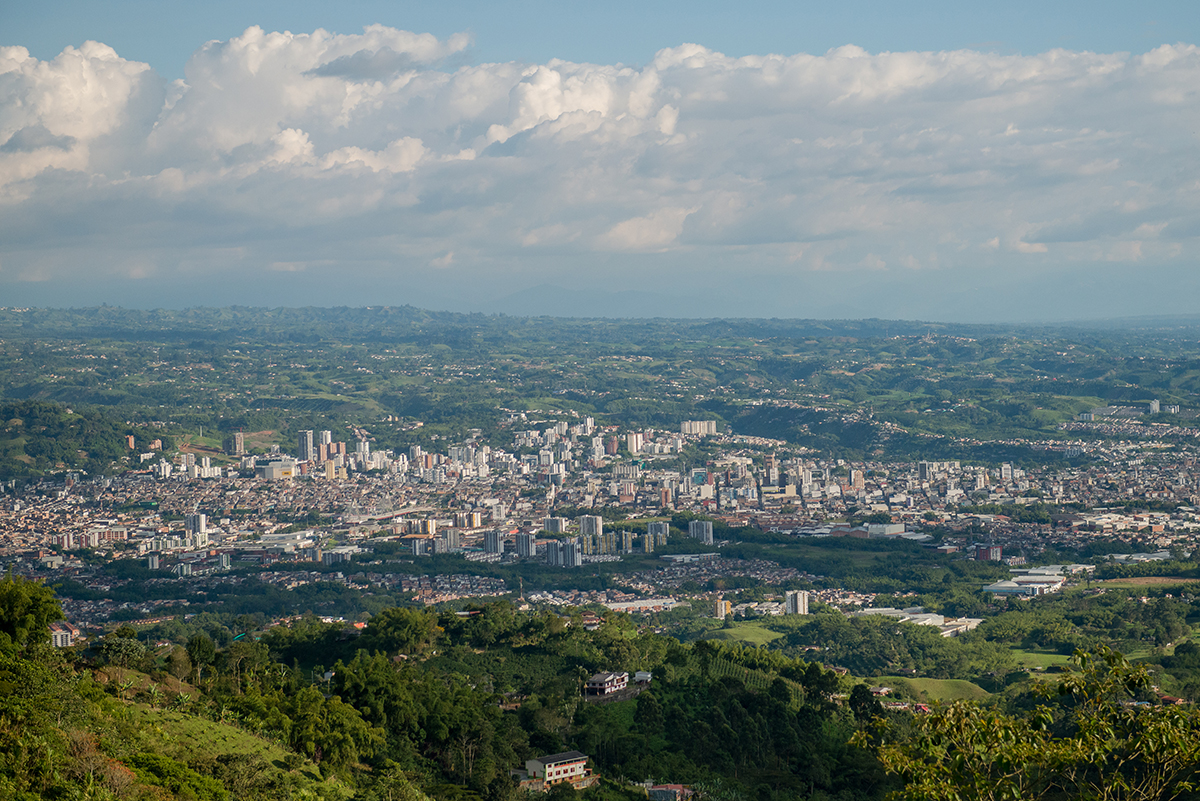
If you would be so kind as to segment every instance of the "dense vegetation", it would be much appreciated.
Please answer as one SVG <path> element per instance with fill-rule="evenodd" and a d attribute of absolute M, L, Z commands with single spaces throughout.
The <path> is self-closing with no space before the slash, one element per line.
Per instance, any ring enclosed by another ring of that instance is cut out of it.
<path fill-rule="evenodd" d="M 82 797 L 101 799 L 169 797 L 223 801 L 245 791 L 264 798 L 381 798 L 509 799 L 518 793 L 508 771 L 532 756 L 574 748 L 586 751 L 606 781 L 584 797 L 629 797 L 622 779 L 687 782 L 712 788 L 732 798 L 877 797 L 886 783 L 873 755 L 847 743 L 859 724 L 853 714 L 832 703 L 840 681 L 819 666 L 774 654 L 706 643 L 690 648 L 632 627 L 626 617 L 612 616 L 595 632 L 586 631 L 578 618 L 516 613 L 507 603 L 439 614 L 400 607 L 385 609 L 362 631 L 309 618 L 259 634 L 236 633 L 211 618 L 154 630 L 116 629 L 84 651 L 60 651 L 46 647 L 46 626 L 61 615 L 48 588 L 20 579 L 0 581 L 0 733 L 0 794 L 7 798 Z M 652 690 L 600 706 L 581 699 L 581 680 L 599 669 L 654 669 Z M 242 617 L 233 627 L 252 627 L 254 620 Z M 180 642 L 156 647 L 165 634 Z"/>

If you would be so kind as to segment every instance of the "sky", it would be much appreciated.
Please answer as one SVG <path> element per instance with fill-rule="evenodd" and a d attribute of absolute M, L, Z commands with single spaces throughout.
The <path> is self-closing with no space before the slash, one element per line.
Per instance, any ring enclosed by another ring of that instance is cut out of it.
<path fill-rule="evenodd" d="M 1050 321 L 1200 312 L 1200 138 L 1200 4 L 1192 2 L 762 2 L 316 2 L 56 2 L 0 4 L 0 305 L 183 307 L 203 305 L 412 305 L 449 310 L 585 316 L 873 317 L 959 321 Z"/>

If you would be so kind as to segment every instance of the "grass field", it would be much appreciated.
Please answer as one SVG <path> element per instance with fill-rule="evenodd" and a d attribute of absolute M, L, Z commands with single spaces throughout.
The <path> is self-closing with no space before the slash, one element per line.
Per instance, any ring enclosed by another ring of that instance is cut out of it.
<path fill-rule="evenodd" d="M 1017 664 L 1026 668 L 1046 668 L 1058 665 L 1065 665 L 1069 663 L 1070 657 L 1065 655 L 1047 652 L 1013 649 L 1012 654 Z"/>
<path fill-rule="evenodd" d="M 1121 589 L 1144 589 L 1149 588 L 1162 589 L 1199 583 L 1200 580 L 1194 578 L 1150 576 L 1146 577 L 1136 577 L 1106 580 L 1093 582 L 1094 587 Z"/>
<path fill-rule="evenodd" d="M 225 725 L 192 715 L 148 708 L 140 705 L 130 705 L 130 715 L 143 732 L 152 732 L 161 752 L 182 761 L 195 758 L 214 758 L 219 755 L 233 753 L 259 756 L 277 767 L 282 767 L 288 752 L 280 746 L 229 725 Z M 319 782 L 319 773 L 312 777 Z"/>
<path fill-rule="evenodd" d="M 989 696 L 988 692 L 974 683 L 963 680 L 943 680 L 927 678 L 910 678 L 891 676 L 885 676 L 869 681 L 885 686 L 889 686 L 899 690 L 905 690 L 914 697 L 926 701 L 978 700 Z"/>
<path fill-rule="evenodd" d="M 760 624 L 749 622 L 739 622 L 731 628 L 714 630 L 705 633 L 697 639 L 747 642 L 754 645 L 764 645 L 783 636 L 783 634 L 769 630 Z"/>

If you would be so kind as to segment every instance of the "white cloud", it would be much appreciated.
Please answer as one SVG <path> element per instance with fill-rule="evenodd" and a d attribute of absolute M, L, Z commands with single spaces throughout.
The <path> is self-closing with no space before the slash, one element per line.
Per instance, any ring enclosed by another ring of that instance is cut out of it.
<path fill-rule="evenodd" d="M 359 35 L 266 32 L 258 28 L 199 48 L 187 66 L 185 81 L 169 85 L 148 68 L 92 41 L 41 62 L 19 47 L 0 48 L 0 258 L 11 276 L 122 275 L 119 263 L 135 263 L 156 281 L 235 249 L 243 272 L 288 271 L 316 261 L 328 265 L 306 274 L 426 273 L 425 267 L 450 265 L 482 294 L 495 293 L 495 275 L 517 274 L 528 281 L 602 281 L 628 258 L 646 259 L 665 285 L 687 274 L 721 275 L 735 256 L 767 276 L 831 272 L 901 274 L 885 264 L 963 273 L 1031 263 L 1046 271 L 1082 262 L 1164 263 L 1194 252 L 1200 224 L 1200 163 L 1193 157 L 1200 116 L 1200 48 L 1168 45 L 1140 55 L 1055 51 L 1027 57 L 963 51 L 871 54 L 851 45 L 819 55 L 729 57 L 692 43 L 663 50 L 642 68 L 564 62 L 446 67 L 444 60 L 470 46 L 465 34 L 445 39 L 372 25 Z M 63 230 L 73 233 L 70 253 L 60 244 Z"/>
<path fill-rule="evenodd" d="M 604 247 L 620 250 L 647 251 L 661 250 L 673 244 L 678 238 L 688 215 L 697 210 L 674 207 L 669 207 L 654 211 L 648 215 L 625 220 L 613 226 L 600 240 Z"/>

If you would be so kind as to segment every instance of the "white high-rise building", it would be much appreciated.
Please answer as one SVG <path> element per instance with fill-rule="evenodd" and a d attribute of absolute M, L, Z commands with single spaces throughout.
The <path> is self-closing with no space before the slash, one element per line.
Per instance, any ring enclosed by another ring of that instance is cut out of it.
<path fill-rule="evenodd" d="M 306 462 L 311 461 L 315 458 L 314 441 L 314 432 L 311 430 L 303 430 L 299 432 L 298 442 L 297 457 L 298 462 Z"/>
<path fill-rule="evenodd" d="M 322 430 L 319 434 L 319 444 L 326 445 L 332 444 L 332 432 L 328 430 Z"/>
<path fill-rule="evenodd" d="M 536 539 L 535 535 L 526 533 L 520 533 L 516 535 L 516 549 L 518 557 L 532 557 L 536 555 Z"/>
<path fill-rule="evenodd" d="M 580 535 L 585 537 L 594 536 L 599 536 L 603 534 L 603 518 L 599 516 L 592 516 L 587 515 L 579 517 L 580 531 Z"/>
<path fill-rule="evenodd" d="M 809 606 L 809 592 L 796 590 L 786 592 L 786 614 L 807 615 Z"/>
<path fill-rule="evenodd" d="M 689 522 L 689 536 L 700 541 L 704 544 L 713 545 L 713 526 L 711 521 L 706 521 L 694 520 Z"/>
<path fill-rule="evenodd" d="M 627 450 L 632 454 L 638 454 L 643 450 L 645 442 L 644 434 L 640 432 L 633 432 L 626 435 L 626 442 Z"/>

